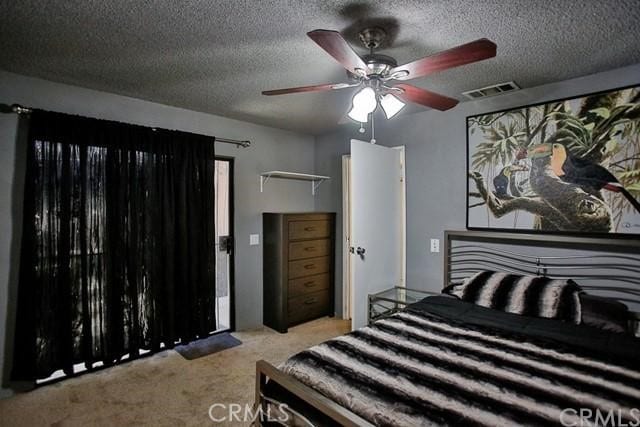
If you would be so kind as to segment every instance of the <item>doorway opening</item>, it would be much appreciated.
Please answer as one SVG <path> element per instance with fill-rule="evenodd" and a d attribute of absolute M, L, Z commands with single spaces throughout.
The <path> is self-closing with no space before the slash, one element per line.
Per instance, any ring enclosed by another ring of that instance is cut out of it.
<path fill-rule="evenodd" d="M 215 157 L 215 220 L 216 284 L 216 332 L 234 331 L 234 302 L 233 298 L 234 280 L 234 242 L 233 233 L 234 227 L 233 198 L 233 158 Z"/>
<path fill-rule="evenodd" d="M 351 240 L 351 155 L 342 155 L 342 170 L 343 198 L 342 202 L 343 222 L 343 299 L 342 318 L 348 320 L 352 320 L 352 300 L 353 296 L 352 289 L 351 258 L 350 254 Z"/>

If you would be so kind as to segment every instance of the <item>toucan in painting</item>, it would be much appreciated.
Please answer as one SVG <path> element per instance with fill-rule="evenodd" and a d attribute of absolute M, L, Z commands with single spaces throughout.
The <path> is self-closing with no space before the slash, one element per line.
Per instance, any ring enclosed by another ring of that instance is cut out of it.
<path fill-rule="evenodd" d="M 549 155 L 551 169 L 557 177 L 566 182 L 578 185 L 582 190 L 599 198 L 602 199 L 601 191 L 604 190 L 619 193 L 625 197 L 638 213 L 640 213 L 640 203 L 623 186 L 615 176 L 604 167 L 596 163 L 574 155 L 561 143 L 555 142 L 540 145 L 532 149 L 532 153 L 539 156 Z"/>
<path fill-rule="evenodd" d="M 500 173 L 493 179 L 493 183 L 495 191 L 495 195 L 499 197 L 505 197 L 510 195 L 519 196 L 521 192 L 515 181 L 515 173 L 518 172 L 528 171 L 528 168 L 524 165 L 514 164 L 512 165 L 508 165 L 502 168 Z"/>

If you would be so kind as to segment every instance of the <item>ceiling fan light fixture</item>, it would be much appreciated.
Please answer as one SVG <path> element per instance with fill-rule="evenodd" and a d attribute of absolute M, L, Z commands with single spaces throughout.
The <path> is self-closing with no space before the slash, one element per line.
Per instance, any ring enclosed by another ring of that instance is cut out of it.
<path fill-rule="evenodd" d="M 380 104 L 384 112 L 387 119 L 390 119 L 398 113 L 405 105 L 405 104 L 393 95 L 389 93 L 380 98 Z"/>
<path fill-rule="evenodd" d="M 375 52 L 385 41 L 386 33 L 382 28 L 368 27 L 359 33 L 360 39 L 368 50 L 368 54 L 361 56 L 354 50 L 338 31 L 322 29 L 317 29 L 307 33 L 309 38 L 341 65 L 347 72 L 349 83 L 319 84 L 315 85 L 263 91 L 265 96 L 338 90 L 350 87 L 360 86 L 359 92 L 353 96 L 351 109 L 347 115 L 351 119 L 363 123 L 368 122 L 369 115 L 375 111 L 379 102 L 388 120 L 392 118 L 404 107 L 405 103 L 412 103 L 442 111 L 446 111 L 458 104 L 458 100 L 410 84 L 390 82 L 394 80 L 410 80 L 430 75 L 434 73 L 495 57 L 497 52 L 496 44 L 485 38 L 480 39 L 427 56 L 399 66 L 393 57 Z"/>
<path fill-rule="evenodd" d="M 363 123 L 368 121 L 368 115 L 374 111 L 377 107 L 376 92 L 370 87 L 365 87 L 354 96 L 352 100 L 352 108 L 347 115 L 354 120 Z"/>

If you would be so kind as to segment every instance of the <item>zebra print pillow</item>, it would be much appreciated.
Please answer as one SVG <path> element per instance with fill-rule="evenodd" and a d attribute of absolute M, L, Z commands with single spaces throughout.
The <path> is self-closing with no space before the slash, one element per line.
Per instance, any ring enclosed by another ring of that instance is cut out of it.
<path fill-rule="evenodd" d="M 577 324 L 581 324 L 581 307 L 579 295 L 583 290 L 572 280 L 555 280 L 547 277 L 518 275 L 492 271 L 481 271 L 470 277 L 460 284 L 452 284 L 444 289 L 443 293 L 457 297 L 462 300 L 481 306 L 512 313 L 529 316 L 556 319 Z"/>

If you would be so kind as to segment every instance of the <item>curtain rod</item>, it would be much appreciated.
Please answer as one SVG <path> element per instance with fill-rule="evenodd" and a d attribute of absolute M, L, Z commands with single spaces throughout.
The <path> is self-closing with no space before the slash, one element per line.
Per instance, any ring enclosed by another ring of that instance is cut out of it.
<path fill-rule="evenodd" d="M 5 104 L 0 104 L 0 112 L 5 113 L 27 114 L 31 113 L 32 109 L 30 108 L 24 107 L 18 104 L 13 104 L 9 106 Z M 248 140 L 239 140 L 224 138 L 215 137 L 215 142 L 231 144 L 245 148 L 251 147 L 251 142 Z"/>

